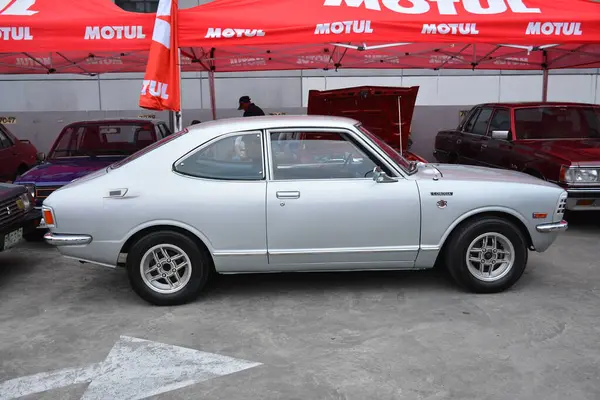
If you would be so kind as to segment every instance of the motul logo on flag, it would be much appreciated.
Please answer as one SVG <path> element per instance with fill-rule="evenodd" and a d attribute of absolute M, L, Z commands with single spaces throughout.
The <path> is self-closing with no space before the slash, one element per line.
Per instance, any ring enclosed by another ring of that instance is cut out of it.
<path fill-rule="evenodd" d="M 168 89 L 168 83 L 159 82 L 152 80 L 144 80 L 141 92 L 141 95 L 144 96 L 148 93 L 154 97 L 158 97 L 164 100 L 168 100 L 169 96 L 167 91 Z"/>
<path fill-rule="evenodd" d="M 30 10 L 30 9 L 36 2 L 36 0 L 0 0 L 0 15 L 28 16 L 38 13 L 38 11 Z"/>
<path fill-rule="evenodd" d="M 424 14 L 429 12 L 432 7 L 437 7 L 437 10 L 440 15 L 458 15 L 456 4 L 460 2 L 467 13 L 480 15 L 499 14 L 505 13 L 510 10 L 514 13 L 541 13 L 540 8 L 530 8 L 525 4 L 527 0 L 428 0 L 410 0 L 406 1 L 390 0 L 324 0 L 323 5 L 337 7 L 344 6 L 357 8 L 362 7 L 369 10 L 382 11 L 382 6 L 393 12 L 408 14 Z"/>
<path fill-rule="evenodd" d="M 176 30 L 177 24 L 178 0 L 160 0 L 158 7 L 146 71 L 140 95 L 139 106 L 146 109 L 180 111 L 181 107 L 180 100 L 180 82 L 179 49 Z"/>

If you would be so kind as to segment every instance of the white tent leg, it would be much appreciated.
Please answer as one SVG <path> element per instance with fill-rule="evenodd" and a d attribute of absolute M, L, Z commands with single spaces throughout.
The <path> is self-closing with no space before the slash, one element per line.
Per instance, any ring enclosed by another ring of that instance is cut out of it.
<path fill-rule="evenodd" d="M 209 86 L 210 100 L 211 105 L 212 119 L 215 120 L 217 119 L 216 114 L 216 103 L 215 88 L 215 84 L 214 71 L 208 71 Z"/>

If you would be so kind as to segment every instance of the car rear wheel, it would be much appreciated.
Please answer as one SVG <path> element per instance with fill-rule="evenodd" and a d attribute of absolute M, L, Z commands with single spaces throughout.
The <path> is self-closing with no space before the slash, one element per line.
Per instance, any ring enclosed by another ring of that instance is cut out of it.
<path fill-rule="evenodd" d="M 470 291 L 478 293 L 489 293 L 500 292 L 509 288 L 519 280 L 525 269 L 528 257 L 528 248 L 526 240 L 518 227 L 509 221 L 495 217 L 483 217 L 467 223 L 454 232 L 446 249 L 446 264 L 451 275 L 456 282 Z"/>
<path fill-rule="evenodd" d="M 209 256 L 190 238 L 180 233 L 164 231 L 148 234 L 132 245 L 127 257 L 127 267 L 130 283 L 134 291 L 142 298 L 150 303 L 161 306 L 182 304 L 192 301 L 197 297 L 207 281 L 211 270 L 211 261 Z"/>

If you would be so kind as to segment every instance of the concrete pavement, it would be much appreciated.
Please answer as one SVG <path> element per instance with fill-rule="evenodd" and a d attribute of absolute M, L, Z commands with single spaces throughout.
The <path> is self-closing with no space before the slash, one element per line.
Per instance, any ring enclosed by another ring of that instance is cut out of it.
<path fill-rule="evenodd" d="M 256 362 L 261 365 L 157 395 L 154 399 L 287 399 L 380 399 L 515 399 L 576 400 L 600 399 L 600 216 L 574 215 L 570 228 L 546 254 L 531 254 L 529 266 L 520 282 L 511 290 L 497 295 L 474 295 L 462 292 L 439 272 L 334 273 L 221 276 L 194 304 L 169 308 L 152 307 L 138 298 L 129 287 L 125 272 L 63 259 L 55 250 L 42 243 L 27 244 L 0 256 L 0 382 L 33 374 L 103 362 L 121 336 L 133 337 Z M 28 399 L 80 399 L 90 383 L 80 383 L 24 397 Z"/>

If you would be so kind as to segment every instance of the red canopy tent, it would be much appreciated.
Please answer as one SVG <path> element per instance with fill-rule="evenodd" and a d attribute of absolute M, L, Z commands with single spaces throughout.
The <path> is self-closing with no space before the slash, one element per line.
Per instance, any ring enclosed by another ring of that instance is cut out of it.
<path fill-rule="evenodd" d="M 0 73 L 77 73 L 92 74 L 104 72 L 119 72 L 140 71 L 144 69 L 147 60 L 146 53 L 150 46 L 154 22 L 154 15 L 126 12 L 109 0 L 0 0 Z"/>
<path fill-rule="evenodd" d="M 216 0 L 210 3 L 180 11 L 179 40 L 182 51 L 181 67 L 183 71 L 210 70 L 220 72 L 259 70 L 360 68 L 494 69 L 539 70 L 558 68 L 600 68 L 600 2 L 591 0 L 330 0 Z M 0 0 L 0 73 L 72 73 L 139 72 L 145 69 L 155 15 L 126 12 L 109 0 Z"/>
<path fill-rule="evenodd" d="M 378 0 L 223 0 L 180 11 L 179 42 L 186 55 L 192 59 L 211 61 L 209 68 L 218 71 L 266 70 L 320 68 L 424 68 L 507 69 L 540 70 L 554 68 L 585 68 L 600 67 L 600 1 L 587 0 Z"/>

